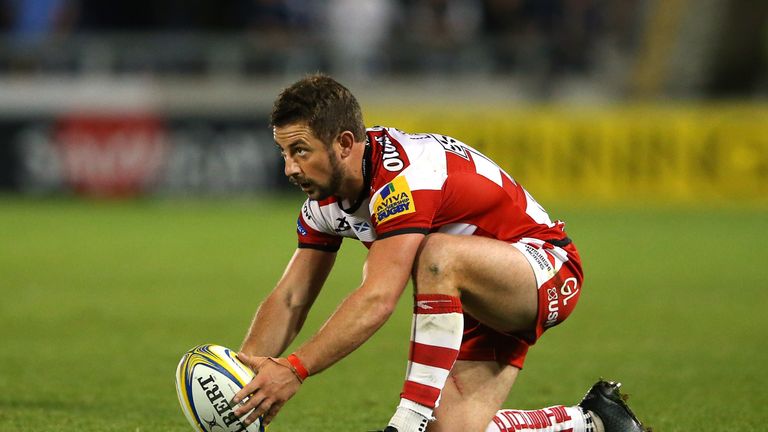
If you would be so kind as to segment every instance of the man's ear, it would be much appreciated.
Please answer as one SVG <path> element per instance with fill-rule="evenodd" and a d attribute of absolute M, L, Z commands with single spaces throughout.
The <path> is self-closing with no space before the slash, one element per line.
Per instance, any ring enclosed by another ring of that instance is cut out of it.
<path fill-rule="evenodd" d="M 337 141 L 340 148 L 340 153 L 342 157 L 346 157 L 350 155 L 352 151 L 355 141 L 354 134 L 350 131 L 343 131 L 339 136 L 338 141 Z"/>

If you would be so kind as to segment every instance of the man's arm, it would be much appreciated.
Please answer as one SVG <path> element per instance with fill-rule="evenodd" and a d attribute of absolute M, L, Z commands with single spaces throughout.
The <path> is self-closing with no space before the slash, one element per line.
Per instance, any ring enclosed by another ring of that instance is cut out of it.
<path fill-rule="evenodd" d="M 303 325 L 309 311 L 333 266 L 337 253 L 305 248 L 298 248 L 287 266 L 282 277 L 271 293 L 258 308 L 247 335 L 240 351 L 250 355 L 266 357 L 278 357 L 294 339 Z"/>
<path fill-rule="evenodd" d="M 375 241 L 371 247 L 365 265 L 362 284 L 345 299 L 321 329 L 294 353 L 311 373 L 316 373 L 329 367 L 347 355 L 371 337 L 386 321 L 392 313 L 409 279 L 418 249 L 423 239 L 424 234 L 403 234 Z M 238 403 L 250 395 L 249 399 L 234 411 L 238 418 L 254 410 L 243 419 L 248 425 L 264 414 L 267 425 L 283 406 L 298 390 L 300 384 L 286 359 L 270 359 L 241 356 L 242 360 L 259 371 L 254 379 L 235 395 L 234 402 Z"/>
<path fill-rule="evenodd" d="M 315 373 L 322 371 L 346 356 L 365 342 L 383 325 L 393 312 L 400 297 L 410 278 L 418 248 L 424 238 L 424 234 L 402 234 L 373 242 L 365 264 L 362 284 L 344 300 L 328 321 L 310 340 L 299 348 L 295 353 L 309 371 Z"/>

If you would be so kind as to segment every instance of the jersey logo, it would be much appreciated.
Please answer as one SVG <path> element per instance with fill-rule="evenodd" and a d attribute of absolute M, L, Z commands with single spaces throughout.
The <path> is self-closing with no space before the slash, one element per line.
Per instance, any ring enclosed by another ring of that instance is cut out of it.
<path fill-rule="evenodd" d="M 460 142 L 453 138 L 447 136 L 434 134 L 430 134 L 437 142 L 441 144 L 445 151 L 452 153 L 465 159 L 465 160 L 469 160 L 466 148 Z"/>
<path fill-rule="evenodd" d="M 346 218 L 347 217 L 340 217 L 335 219 L 338 223 L 337 227 L 335 229 L 336 232 L 342 232 L 350 229 L 351 227 L 349 223 Z"/>
<path fill-rule="evenodd" d="M 401 171 L 404 167 L 404 163 L 395 145 L 393 145 L 389 137 L 385 133 L 382 135 L 374 137 L 378 144 L 383 147 L 382 164 L 387 171 L 394 172 Z"/>
<path fill-rule="evenodd" d="M 379 225 L 403 215 L 415 212 L 415 206 L 410 188 L 404 176 L 398 176 L 391 182 L 384 186 L 377 196 L 373 206 L 375 221 Z"/>
<path fill-rule="evenodd" d="M 353 226 L 355 230 L 356 231 L 362 233 L 367 231 L 370 230 L 370 224 L 367 222 L 363 221 L 363 222 L 354 223 Z"/>
<path fill-rule="evenodd" d="M 306 229 L 301 222 L 301 218 L 298 218 L 297 221 L 297 232 L 302 235 L 306 236 L 308 233 Z"/>
<path fill-rule="evenodd" d="M 311 216 L 308 203 L 304 202 L 306 203 L 302 206 L 302 211 L 306 220 L 312 220 L 312 216 Z"/>

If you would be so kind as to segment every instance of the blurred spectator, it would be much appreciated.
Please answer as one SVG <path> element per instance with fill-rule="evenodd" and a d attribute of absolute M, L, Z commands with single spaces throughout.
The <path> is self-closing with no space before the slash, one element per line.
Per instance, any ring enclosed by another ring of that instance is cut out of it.
<path fill-rule="evenodd" d="M 105 1 L 97 0 L 80 0 L 81 6 L 81 14 L 77 30 L 89 33 L 100 32 L 146 31 L 158 28 L 157 15 L 156 9 L 163 9 L 159 3 L 155 6 L 153 0 L 136 0 L 132 1 L 120 0 Z M 192 8 L 178 10 L 178 16 L 183 17 L 188 16 Z"/>
<path fill-rule="evenodd" d="M 249 28 L 255 31 L 273 33 L 273 32 L 286 33 L 297 30 L 304 31 L 310 31 L 314 30 L 317 12 L 316 4 L 308 0 L 245 0 L 245 12 L 247 17 Z"/>
<path fill-rule="evenodd" d="M 517 65 L 522 36 L 531 31 L 529 28 L 530 24 L 526 18 L 527 13 L 525 0 L 483 0 L 482 27 L 492 52 L 495 70 L 499 72 L 508 72 Z"/>
<path fill-rule="evenodd" d="M 27 73 L 67 64 L 66 55 L 59 50 L 50 48 L 52 41 L 59 39 L 58 37 L 69 33 L 73 26 L 77 15 L 77 5 L 74 0 L 0 0 L 0 17 L 6 37 L 1 47 L 6 49 L 7 54 L 0 58 L 0 67 L 14 73 Z"/>
<path fill-rule="evenodd" d="M 591 54 L 596 40 L 602 32 L 603 28 L 597 0 L 564 0 L 561 6 L 562 7 L 549 30 L 554 37 L 552 44 L 552 67 L 554 72 L 569 72 L 584 73 L 588 68 L 592 60 Z"/>
<path fill-rule="evenodd" d="M 450 45 L 457 42 L 464 42 L 476 36 L 481 11 L 476 1 L 470 0 L 420 0 L 407 2 L 407 8 L 404 12 L 409 16 L 409 23 L 412 31 L 429 46 Z"/>
<path fill-rule="evenodd" d="M 483 0 L 483 29 L 488 37 L 493 50 L 497 72 L 506 72 L 516 69 L 539 75 L 543 74 L 547 75 L 583 71 L 589 66 L 590 54 L 594 42 L 602 28 L 599 2 L 595 0 Z"/>
<path fill-rule="evenodd" d="M 720 30 L 719 45 L 714 56 L 709 88 L 710 95 L 721 97 L 745 96 L 757 91 L 766 90 L 759 87 L 768 85 L 768 2 L 764 1 L 738 0 L 732 0 L 729 5 Z"/>
<path fill-rule="evenodd" d="M 315 36 L 322 9 L 320 3 L 309 0 L 242 0 L 250 44 L 248 59 L 245 66 L 246 72 L 250 74 L 293 74 L 319 69 L 321 53 L 314 49 L 317 45 Z"/>
<path fill-rule="evenodd" d="M 81 16 L 78 29 L 88 32 L 101 31 L 117 32 L 134 31 L 187 31 L 192 32 L 229 31 L 242 29 L 246 23 L 241 2 L 232 0 L 214 2 L 206 0 L 79 0 L 81 4 Z"/>
<path fill-rule="evenodd" d="M 382 67 L 386 66 L 382 46 L 390 34 L 392 18 L 395 11 L 392 0 L 328 0 L 327 5 L 326 17 L 327 39 L 329 43 L 329 54 L 332 61 L 332 70 L 334 74 L 346 76 L 350 78 L 363 79 L 371 74 L 380 72 Z"/>
<path fill-rule="evenodd" d="M 425 72 L 438 74 L 464 71 L 468 68 L 481 68 L 485 61 L 485 52 L 482 46 L 476 43 L 480 21 L 481 8 L 476 0 L 400 0 L 399 10 L 393 23 L 394 29 L 393 38 L 388 42 L 394 54 L 393 61 L 395 69 L 400 72 Z"/>
<path fill-rule="evenodd" d="M 3 18 L 8 35 L 13 39 L 15 44 L 24 45 L 35 44 L 48 37 L 55 34 L 69 31 L 73 23 L 76 9 L 75 5 L 72 0 L 0 0 Z"/>
<path fill-rule="evenodd" d="M 364 79 L 373 75 L 414 74 L 444 75 L 493 73 L 520 81 L 533 97 L 547 97 L 559 84 L 570 80 L 571 89 L 587 80 L 624 89 L 643 54 L 643 48 L 658 32 L 650 30 L 655 7 L 664 1 L 636 0 L 367 0 L 165 0 L 0 0 L 0 71 L 15 73 L 81 73 L 88 72 L 234 76 L 293 75 L 325 69 L 346 79 Z M 695 33 L 711 34 L 712 49 L 702 54 L 701 78 L 696 91 L 718 96 L 743 95 L 768 91 L 768 2 L 751 0 L 708 0 L 709 10 L 718 10 L 708 22 L 705 5 L 688 1 L 681 21 L 689 24 L 662 38 L 670 46 L 699 43 Z M 66 38 L 73 33 L 83 37 Z"/>

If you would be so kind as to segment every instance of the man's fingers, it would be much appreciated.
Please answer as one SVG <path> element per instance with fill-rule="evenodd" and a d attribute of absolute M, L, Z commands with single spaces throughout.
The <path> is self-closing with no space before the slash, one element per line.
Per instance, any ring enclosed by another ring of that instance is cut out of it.
<path fill-rule="evenodd" d="M 247 425 L 256 422 L 258 418 L 263 416 L 265 424 L 272 421 L 285 403 L 296 391 L 300 385 L 300 381 L 292 371 L 288 362 L 283 359 L 277 359 L 251 356 L 240 352 L 238 356 L 245 365 L 263 369 L 255 377 L 234 395 L 232 403 L 243 403 L 234 409 L 234 415 L 239 418 Z"/>
<path fill-rule="evenodd" d="M 241 362 L 249 366 L 252 360 L 253 356 L 247 354 L 243 352 L 239 352 L 235 355 Z"/>
<path fill-rule="evenodd" d="M 252 356 L 242 352 L 237 352 L 237 358 L 247 366 L 251 368 L 258 375 L 258 370 L 265 361 L 270 359 L 267 357 Z M 245 386 L 236 393 L 231 402 L 234 403 L 239 403 L 251 394 L 259 390 L 259 385 L 255 382 L 257 378 L 254 378 Z"/>
<path fill-rule="evenodd" d="M 233 398 L 231 402 L 237 404 L 239 403 L 253 393 L 257 392 L 259 389 L 259 385 L 257 384 L 255 379 L 253 379 L 236 393 Z"/>
<path fill-rule="evenodd" d="M 282 403 L 276 403 L 272 405 L 268 411 L 264 416 L 264 424 L 266 425 L 270 424 L 280 410 L 284 404 Z"/>
<path fill-rule="evenodd" d="M 264 405 L 268 404 L 263 400 L 259 407 L 249 414 L 243 421 L 244 424 L 249 425 L 257 421 L 260 416 L 266 411 L 272 408 Z"/>
<path fill-rule="evenodd" d="M 236 408 L 233 412 L 236 417 L 241 417 L 253 410 L 259 408 L 260 404 L 264 401 L 265 397 L 259 393 L 255 393 L 250 395 L 249 399 L 244 403 Z"/>

